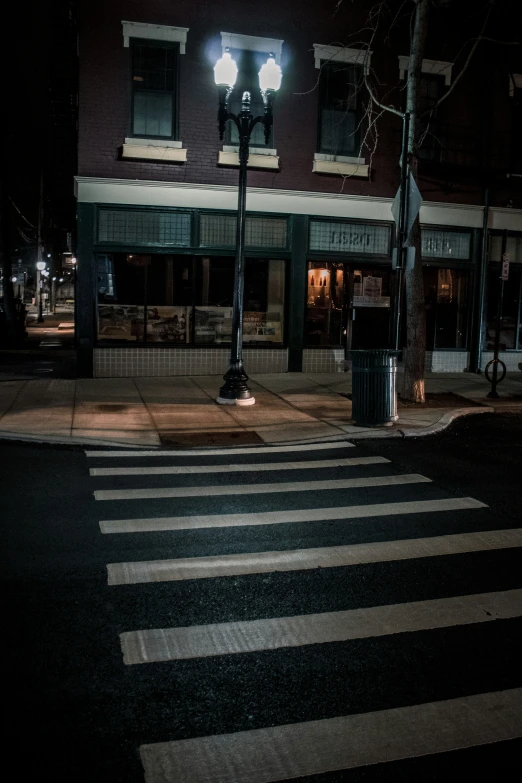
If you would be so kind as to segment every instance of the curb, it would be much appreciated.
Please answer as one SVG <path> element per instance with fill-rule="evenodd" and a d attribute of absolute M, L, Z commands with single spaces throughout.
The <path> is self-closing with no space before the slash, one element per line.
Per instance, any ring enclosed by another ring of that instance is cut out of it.
<path fill-rule="evenodd" d="M 469 407 L 452 410 L 442 416 L 440 420 L 429 427 L 417 430 L 403 430 L 403 437 L 412 437 L 425 436 L 438 433 L 444 430 L 454 421 L 459 418 L 466 416 L 485 413 L 496 413 L 495 407 L 489 406 L 485 406 L 480 408 L 476 407 Z"/>
<path fill-rule="evenodd" d="M 261 444 L 267 446 L 301 445 L 305 446 L 314 443 L 337 442 L 343 440 L 349 441 L 366 439 L 423 437 L 439 433 L 444 430 L 455 420 L 465 416 L 486 413 L 496 413 L 497 409 L 491 406 L 482 407 L 468 407 L 452 410 L 442 415 L 438 421 L 428 427 L 422 428 L 404 428 L 365 430 L 360 433 L 353 433 L 343 432 L 338 435 L 320 438 L 308 438 L 300 440 L 290 440 Z M 76 446 L 99 446 L 109 448 L 120 448 L 142 450 L 155 450 L 163 448 L 161 444 L 140 444 L 118 441 L 113 441 L 84 437 L 74 437 L 66 438 L 51 435 L 45 436 L 7 432 L 0 431 L 0 441 L 9 441 L 55 445 Z M 191 448 L 199 448 L 187 446 L 187 451 Z M 232 451 L 235 446 L 228 446 Z M 226 448 L 221 445 L 215 448 Z M 200 448 L 210 448 L 201 446 Z"/>
<path fill-rule="evenodd" d="M 366 430 L 360 433 L 346 433 L 347 439 L 352 440 L 392 438 L 401 438 L 422 437 L 438 433 L 446 429 L 451 423 L 457 419 L 465 416 L 483 413 L 495 413 L 496 409 L 490 406 L 482 407 L 468 407 L 452 410 L 442 415 L 438 421 L 428 427 L 420 428 L 411 427 L 407 428 L 401 428 L 400 425 L 394 429 L 386 428 L 372 430 Z"/>
<path fill-rule="evenodd" d="M 147 444 L 136 444 L 119 441 L 110 441 L 85 437 L 74 437 L 66 438 L 50 435 L 46 436 L 34 435 L 28 433 L 20 434 L 0 431 L 0 442 L 5 441 L 23 442 L 30 443 L 54 445 L 77 446 L 102 446 L 112 448 L 121 448 L 141 450 L 147 449 L 152 450 L 161 448 L 161 445 Z"/>

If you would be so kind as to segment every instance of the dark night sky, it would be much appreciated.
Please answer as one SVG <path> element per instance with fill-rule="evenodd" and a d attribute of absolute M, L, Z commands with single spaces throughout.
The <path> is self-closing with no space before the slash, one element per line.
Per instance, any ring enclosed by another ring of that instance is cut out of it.
<path fill-rule="evenodd" d="M 42 158 L 45 151 L 46 130 L 49 122 L 48 97 L 48 58 L 49 30 L 46 0 L 29 0 L 23 3 L 17 3 L 13 5 L 14 23 L 9 28 L 16 32 L 9 44 L 10 52 L 9 57 L 11 78 L 9 79 L 8 120 L 6 124 L 5 169 L 9 193 L 20 209 L 26 212 L 29 219 L 36 221 L 39 174 Z"/>

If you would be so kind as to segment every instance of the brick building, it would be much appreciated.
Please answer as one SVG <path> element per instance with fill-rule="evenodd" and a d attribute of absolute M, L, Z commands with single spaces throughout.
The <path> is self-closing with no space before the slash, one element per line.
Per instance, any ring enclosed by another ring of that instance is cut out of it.
<path fill-rule="evenodd" d="M 256 73 L 271 52 L 283 69 L 283 83 L 275 101 L 273 134 L 267 147 L 256 132 L 251 141 L 248 181 L 244 356 L 246 372 L 341 371 L 345 349 L 387 346 L 393 283 L 391 258 L 396 234 L 390 207 L 399 184 L 400 118 L 387 112 L 370 128 L 364 74 L 374 79 L 387 103 L 402 109 L 408 58 L 408 24 L 381 43 L 377 35 L 369 50 L 349 36 L 363 26 L 369 4 L 325 2 L 252 3 L 197 1 L 80 0 L 79 38 L 78 261 L 77 327 L 82 373 L 100 376 L 202 374 L 225 371 L 228 363 L 233 281 L 238 154 L 233 131 L 220 143 L 217 125 L 217 97 L 212 68 L 227 46 L 238 63 L 239 75 L 233 99 L 237 102 L 243 89 L 251 89 L 254 108 L 260 107 Z M 522 158 L 520 153 L 522 73 L 520 49 L 483 41 L 460 82 L 436 112 L 427 115 L 417 183 L 424 198 L 421 215 L 428 340 L 427 370 L 482 369 L 489 358 L 493 334 L 503 236 L 512 264 L 504 296 L 504 321 L 501 337 L 508 369 L 515 369 L 522 357 Z M 425 107 L 449 90 L 465 59 L 461 51 L 465 39 L 476 34 L 463 5 L 432 13 L 421 87 Z M 493 21 L 498 39 L 509 35 L 509 2 L 505 2 L 506 15 Z"/>

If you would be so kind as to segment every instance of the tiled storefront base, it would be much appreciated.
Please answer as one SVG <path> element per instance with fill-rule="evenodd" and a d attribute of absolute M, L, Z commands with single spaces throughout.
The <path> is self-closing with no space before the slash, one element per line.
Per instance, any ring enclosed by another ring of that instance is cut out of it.
<path fill-rule="evenodd" d="M 466 351 L 426 351 L 425 372 L 434 372 L 439 373 L 448 372 L 453 373 L 466 371 L 469 366 L 469 353 Z M 406 349 L 404 349 L 402 354 L 403 358 L 403 363 L 406 356 Z"/>
<path fill-rule="evenodd" d="M 320 372 L 344 372 L 345 368 L 344 359 L 344 350 L 335 348 L 323 349 L 319 348 L 317 349 L 304 349 L 303 354 L 303 365 L 302 370 L 309 373 Z"/>
<path fill-rule="evenodd" d="M 303 372 L 343 372 L 345 368 L 343 349 L 335 349 L 304 349 L 303 354 Z M 469 360 L 469 355 L 467 351 L 426 351 L 426 372 L 463 372 L 468 368 Z"/>
<path fill-rule="evenodd" d="M 94 352 L 94 377 L 138 377 L 217 374 L 224 373 L 228 366 L 230 353 L 227 348 L 220 349 L 134 348 L 96 348 Z M 288 372 L 287 349 L 245 349 L 243 353 L 246 371 L 250 374 Z M 341 372 L 345 370 L 343 349 L 329 348 L 303 349 L 303 372 Z M 426 372 L 464 372 L 469 366 L 469 355 L 467 351 L 427 351 L 426 356 Z M 502 352 L 500 358 L 505 362 L 508 372 L 517 371 L 522 360 L 522 352 Z M 482 356 L 483 368 L 493 357 L 493 352 L 484 352 Z"/>
<path fill-rule="evenodd" d="M 512 372 L 520 370 L 519 366 L 522 362 L 522 351 L 513 351 L 507 352 L 503 351 L 499 353 L 499 359 L 505 364 L 507 372 Z M 482 370 L 487 364 L 493 358 L 494 354 L 490 351 L 485 351 L 482 355 Z"/>
<path fill-rule="evenodd" d="M 133 348 L 95 348 L 94 353 L 94 377 L 139 377 L 220 374 L 226 372 L 229 362 L 230 350 L 225 348 L 221 349 Z M 286 372 L 288 368 L 287 349 L 268 349 L 264 350 L 244 349 L 243 354 L 245 368 L 249 374 Z"/>
<path fill-rule="evenodd" d="M 464 372 L 469 367 L 469 353 L 466 351 L 426 351 L 426 372 Z"/>

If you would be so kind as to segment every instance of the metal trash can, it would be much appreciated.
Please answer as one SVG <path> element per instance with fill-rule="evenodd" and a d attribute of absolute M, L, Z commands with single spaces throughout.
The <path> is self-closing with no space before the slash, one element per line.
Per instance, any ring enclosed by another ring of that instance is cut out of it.
<path fill-rule="evenodd" d="M 350 350 L 347 357 L 352 360 L 352 417 L 355 425 L 368 427 L 389 426 L 398 420 L 396 385 L 397 361 L 400 351 L 386 349 Z"/>

